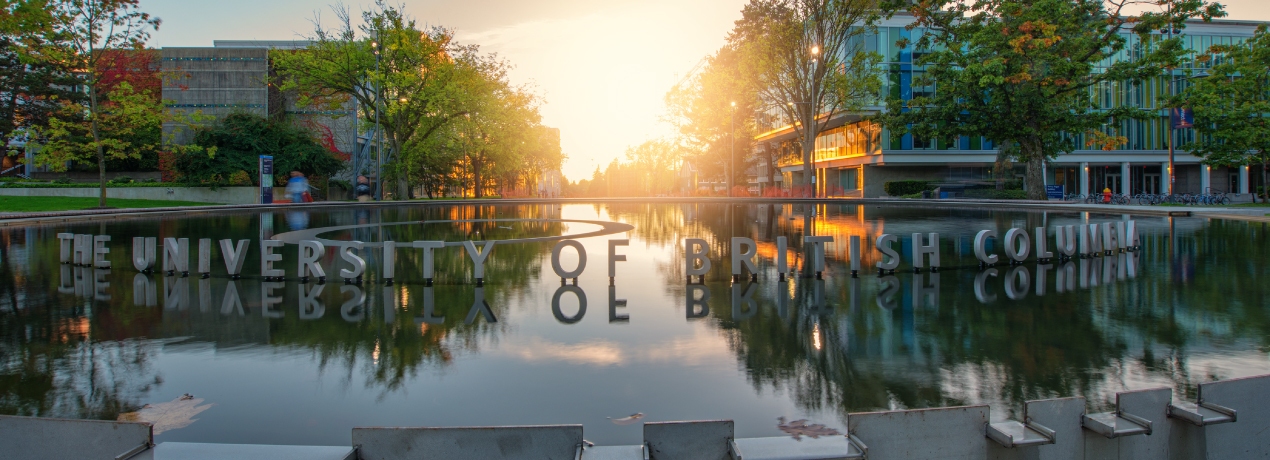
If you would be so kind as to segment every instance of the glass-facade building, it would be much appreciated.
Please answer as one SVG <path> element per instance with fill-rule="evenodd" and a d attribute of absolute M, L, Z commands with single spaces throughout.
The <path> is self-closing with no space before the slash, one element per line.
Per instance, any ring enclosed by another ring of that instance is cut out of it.
<path fill-rule="evenodd" d="M 882 98 L 912 99 L 938 90 L 938 84 L 918 87 L 912 83 L 925 69 L 912 63 L 921 51 L 895 45 L 902 38 L 914 44 L 924 32 L 922 28 L 904 29 L 911 17 L 898 16 L 880 25 L 876 33 L 860 37 L 866 50 L 882 54 L 882 97 L 862 113 L 838 115 L 817 138 L 813 160 L 818 188 L 824 196 L 882 197 L 884 182 L 907 179 L 961 182 L 1022 175 L 1022 170 L 993 171 L 997 166 L 997 146 L 983 137 L 964 137 L 954 140 L 915 138 L 912 134 L 896 135 L 868 120 L 868 116 L 882 110 Z M 1171 80 L 1178 90 L 1188 83 L 1182 78 L 1199 69 L 1176 69 L 1174 75 L 1163 74 L 1143 82 L 1109 82 L 1090 88 L 1092 102 L 1105 109 L 1126 105 L 1158 110 L 1159 116 L 1151 120 L 1125 120 L 1107 130 L 1126 137 L 1128 142 L 1112 152 L 1098 149 L 1077 150 L 1060 155 L 1047 166 L 1046 184 L 1063 186 L 1064 193 L 1088 193 L 1108 188 L 1120 194 L 1161 193 L 1167 190 L 1168 145 L 1167 110 L 1160 101 L 1169 94 Z M 1260 174 L 1250 174 L 1246 166 L 1207 166 L 1189 152 L 1177 150 L 1175 156 L 1177 193 L 1229 192 L 1247 194 Z M 782 184 L 802 184 L 803 165 L 797 137 L 782 113 L 776 110 L 758 114 L 761 134 L 756 137 L 758 149 L 776 149 Z M 1187 48 L 1199 54 L 1216 44 L 1237 44 L 1252 36 L 1260 22 L 1231 20 L 1191 21 L 1181 34 Z M 1138 58 L 1155 41 L 1165 38 L 1156 34 L 1145 40 L 1126 31 L 1127 47 L 1098 65 L 1099 71 L 1117 61 Z M 1184 144 L 1195 136 L 1191 128 L 1173 131 L 1175 147 Z M 1074 134 L 1077 146 L 1084 146 L 1083 134 Z M 1220 63 L 1220 58 L 1204 65 Z"/>

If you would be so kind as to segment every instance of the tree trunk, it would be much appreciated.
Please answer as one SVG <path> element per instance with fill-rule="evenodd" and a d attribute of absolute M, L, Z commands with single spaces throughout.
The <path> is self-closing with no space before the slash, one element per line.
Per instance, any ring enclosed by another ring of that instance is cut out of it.
<path fill-rule="evenodd" d="M 105 208 L 107 202 L 105 172 L 105 159 L 104 150 L 100 142 L 100 138 L 98 122 L 98 106 L 97 95 L 95 89 L 95 85 L 89 85 L 90 103 L 91 129 L 95 146 L 99 172 L 99 203 L 98 207 Z"/>
<path fill-rule="evenodd" d="M 1270 168 L 1266 167 L 1270 165 L 1270 163 L 1267 163 L 1266 151 L 1262 149 L 1261 154 L 1263 163 L 1262 174 L 1263 178 L 1262 187 L 1263 198 L 1262 203 L 1270 203 L 1270 182 L 1266 182 L 1270 177 Z M 1253 190 L 1255 194 L 1257 190 Z"/>
<path fill-rule="evenodd" d="M 1044 156 L 1039 152 L 1030 152 L 1027 157 L 1028 159 L 1025 178 L 1025 185 L 1027 189 L 1027 198 L 1030 200 L 1047 200 L 1047 196 L 1044 183 Z"/>

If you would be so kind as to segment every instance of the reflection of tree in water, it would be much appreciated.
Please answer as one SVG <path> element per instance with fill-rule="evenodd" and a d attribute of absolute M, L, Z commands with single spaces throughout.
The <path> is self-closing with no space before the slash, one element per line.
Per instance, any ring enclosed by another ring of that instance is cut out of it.
<path fill-rule="evenodd" d="M 101 326 L 83 315 L 82 311 L 49 305 L 22 310 L 14 314 L 0 315 L 0 398 L 0 414 L 114 420 L 119 413 L 133 411 L 140 406 L 139 400 L 154 385 L 161 382 L 149 364 L 159 345 L 144 339 L 109 340 L 93 341 L 89 332 Z"/>
<path fill-rule="evenodd" d="M 867 274 L 873 238 L 883 232 L 898 233 L 904 243 L 913 223 L 925 220 L 919 209 L 869 209 L 859 226 L 838 212 L 810 214 L 787 204 L 779 215 L 765 220 L 742 212 L 732 217 L 724 207 L 698 207 L 676 238 L 695 237 L 711 241 L 714 270 L 706 280 L 712 292 L 710 321 L 729 333 L 729 341 L 755 387 L 788 391 L 799 405 L 810 410 L 862 411 L 892 408 L 916 408 L 999 401 L 1017 410 L 1027 400 L 1084 394 L 1095 407 L 1110 404 L 1130 373 L 1145 371 L 1153 379 L 1174 382 L 1176 392 L 1194 395 L 1194 385 L 1230 375 L 1192 375 L 1185 360 L 1192 352 L 1244 340 L 1264 347 L 1270 334 L 1270 312 L 1262 305 L 1267 267 L 1255 261 L 1270 260 L 1270 242 L 1247 247 L 1237 242 L 1266 240 L 1266 229 L 1226 221 L 1177 232 L 1174 241 L 1166 233 L 1144 232 L 1141 270 L 1155 274 L 1061 294 L 1030 295 L 1022 301 L 1001 300 L 985 305 L 968 294 L 976 269 L 943 271 L 939 305 L 912 299 L 913 274 L 900 275 L 894 311 L 876 306 L 880 288 L 877 276 Z M 757 300 L 760 308 L 754 317 L 737 321 L 730 303 L 728 239 L 734 235 L 759 239 L 786 235 L 792 243 L 805 234 L 832 234 L 841 242 L 854 233 L 864 240 L 866 273 L 856 282 L 847 275 L 845 254 L 828 253 L 830 274 L 826 291 L 833 313 L 826 315 L 814 305 L 813 282 L 804 278 L 790 287 L 789 319 L 781 318 L 774 302 L 775 276 L 767 265 Z M 959 210 L 961 217 L 985 228 L 994 224 L 999 228 L 1053 226 L 1042 213 Z M 676 259 L 661 269 L 671 290 L 683 297 L 682 244 L 676 244 Z M 962 243 L 943 240 L 944 266 L 965 264 Z M 1198 271 L 1182 277 L 1194 285 L 1178 290 L 1175 277 L 1160 272 Z M 852 281 L 864 286 L 859 307 L 852 307 Z M 897 246 L 908 264 L 907 249 Z"/>

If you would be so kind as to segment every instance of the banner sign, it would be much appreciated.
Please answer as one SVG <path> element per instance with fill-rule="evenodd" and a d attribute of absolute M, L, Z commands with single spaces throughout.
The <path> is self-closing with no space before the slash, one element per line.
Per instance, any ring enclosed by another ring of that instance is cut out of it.
<path fill-rule="evenodd" d="M 261 155 L 259 158 L 260 184 L 260 204 L 269 204 L 273 203 L 273 161 L 272 156 Z"/>
<path fill-rule="evenodd" d="M 1179 108 L 1175 108 L 1170 110 L 1171 117 L 1170 115 L 1172 125 L 1174 129 L 1178 129 L 1193 128 L 1193 112 L 1191 109 Z"/>

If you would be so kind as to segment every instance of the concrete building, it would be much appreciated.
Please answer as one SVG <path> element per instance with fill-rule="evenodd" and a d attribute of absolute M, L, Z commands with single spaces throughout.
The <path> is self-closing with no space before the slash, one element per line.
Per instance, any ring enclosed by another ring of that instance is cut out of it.
<path fill-rule="evenodd" d="M 882 197 L 885 182 L 910 179 L 952 183 L 988 182 L 1000 176 L 997 145 L 981 137 L 962 137 L 955 142 L 914 138 L 912 134 L 896 135 L 866 119 L 884 109 L 880 102 L 859 113 L 839 114 L 817 138 L 812 161 L 820 194 L 862 197 Z M 1159 118 L 1145 121 L 1129 120 L 1116 127 L 1129 141 L 1117 151 L 1083 149 L 1063 154 L 1050 163 L 1045 175 L 1047 185 L 1062 185 L 1065 194 L 1076 193 L 1086 194 L 1108 188 L 1120 194 L 1162 193 L 1167 190 L 1168 143 L 1167 138 L 1168 111 L 1157 99 L 1168 92 L 1169 77 L 1162 75 L 1139 85 L 1112 81 L 1091 90 L 1094 101 L 1106 108 L 1129 104 L 1158 111 Z M 863 37 L 866 50 L 883 54 L 882 95 L 906 100 L 936 89 L 912 85 L 914 74 L 924 71 L 913 63 L 914 49 L 895 46 L 897 39 L 917 40 L 923 29 L 906 30 L 912 16 L 898 15 L 881 23 L 877 33 Z M 1178 149 L 1174 157 L 1177 169 L 1175 193 L 1229 192 L 1249 194 L 1251 182 L 1259 182 L 1259 168 L 1250 175 L 1248 166 L 1212 167 L 1200 164 L 1201 159 Z M 781 112 L 775 109 L 757 116 L 762 134 L 756 136 L 757 149 L 777 149 L 783 186 L 803 184 L 803 163 L 796 134 Z M 1187 48 L 1199 52 L 1217 44 L 1234 44 L 1252 36 L 1262 22 L 1229 20 L 1189 21 L 1183 35 Z M 1193 129 L 1174 130 L 1174 146 L 1181 146 L 1194 137 Z M 1003 171 L 1006 178 L 1021 178 L 1022 167 Z M 1140 41 L 1136 35 L 1126 34 L 1129 50 Z M 1175 75 L 1190 75 L 1193 69 L 1177 69 Z"/>
<path fill-rule="evenodd" d="M 318 110 L 297 106 L 295 97 L 279 90 L 271 67 L 270 52 L 304 49 L 310 43 L 305 41 L 256 41 L 216 40 L 212 47 L 191 48 L 179 47 L 166 47 L 162 49 L 162 71 L 171 76 L 164 79 L 162 98 L 171 101 L 167 110 L 191 112 L 198 111 L 219 119 L 232 113 L 243 112 L 268 117 L 284 116 L 296 125 L 308 128 L 321 140 L 329 138 L 340 152 L 351 153 L 357 149 L 356 112 L 352 101 L 336 111 Z M 192 134 L 181 130 L 175 125 L 167 122 L 164 126 L 164 138 L 179 143 L 187 142 Z"/>

